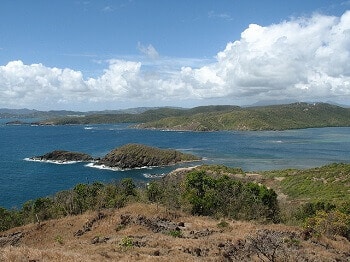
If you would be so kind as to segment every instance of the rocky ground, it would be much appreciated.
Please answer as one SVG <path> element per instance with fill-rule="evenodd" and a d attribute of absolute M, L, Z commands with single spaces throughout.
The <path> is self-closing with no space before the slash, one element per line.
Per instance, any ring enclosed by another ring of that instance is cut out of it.
<path fill-rule="evenodd" d="M 97 212 L 91 212 L 78 216 L 73 216 L 24 226 L 0 233 L 0 261 L 29 261 L 33 262 L 50 261 L 192 261 L 350 261 L 350 242 L 344 238 L 338 237 L 331 239 L 320 236 L 316 238 L 309 236 L 307 232 L 297 228 L 280 225 L 263 225 L 254 223 L 228 220 L 216 220 L 211 218 L 186 215 L 180 212 L 170 211 L 156 205 L 140 204 L 132 204 L 122 209 L 104 210 Z"/>

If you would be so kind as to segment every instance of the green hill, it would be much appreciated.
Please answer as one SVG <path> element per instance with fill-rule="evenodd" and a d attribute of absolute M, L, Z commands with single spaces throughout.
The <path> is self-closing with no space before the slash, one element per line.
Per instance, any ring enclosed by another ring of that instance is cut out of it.
<path fill-rule="evenodd" d="M 304 103 L 292 103 L 294 104 L 268 106 L 250 107 L 244 108 L 236 106 L 225 105 L 217 106 L 202 106 L 189 109 L 179 108 L 162 108 L 152 109 L 139 113 L 99 113 L 82 116 L 81 115 L 60 117 L 46 120 L 34 124 L 46 125 L 91 124 L 136 123 L 136 127 L 141 128 L 148 128 L 178 130 L 203 131 L 234 130 L 280 130 L 306 128 L 321 127 L 333 127 L 350 126 L 350 109 L 324 103 L 316 103 L 312 104 Z"/>
<path fill-rule="evenodd" d="M 164 118 L 173 117 L 189 116 L 200 113 L 222 112 L 236 108 L 240 108 L 235 106 L 204 106 L 200 107 L 196 107 L 191 109 L 175 108 L 162 108 L 152 109 L 139 113 L 98 113 L 82 116 L 69 116 L 53 118 L 48 119 L 35 124 L 48 125 L 56 125 L 79 124 L 101 124 L 124 123 L 145 123 L 159 120 Z"/>
<path fill-rule="evenodd" d="M 295 104 L 270 106 L 243 108 L 237 107 L 223 111 L 203 113 L 164 118 L 157 121 L 147 123 L 137 126 L 143 128 L 153 128 L 179 130 L 204 131 L 231 130 L 280 130 L 319 127 L 329 127 L 350 126 L 350 109 L 323 103 L 307 104 L 309 103 L 293 103 Z"/>

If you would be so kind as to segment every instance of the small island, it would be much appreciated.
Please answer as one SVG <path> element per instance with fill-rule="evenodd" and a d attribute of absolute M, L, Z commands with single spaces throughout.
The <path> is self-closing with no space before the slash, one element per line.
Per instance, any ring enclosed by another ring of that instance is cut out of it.
<path fill-rule="evenodd" d="M 189 162 L 201 160 L 201 158 L 190 154 L 186 154 L 172 149 L 161 149 L 139 144 L 127 144 L 115 149 L 110 152 L 102 158 L 94 158 L 86 153 L 74 152 L 62 150 L 56 150 L 42 155 L 29 158 L 30 161 L 36 161 L 49 162 L 61 164 L 64 163 L 87 162 L 93 162 L 87 166 L 96 167 L 102 166 L 109 168 L 128 169 L 144 167 L 166 166 L 184 162 Z"/>
<path fill-rule="evenodd" d="M 87 154 L 78 152 L 74 152 L 62 150 L 57 150 L 50 152 L 43 155 L 30 158 L 30 160 L 37 161 L 44 161 L 61 163 L 76 162 L 87 162 L 94 161 L 93 157 Z"/>
<path fill-rule="evenodd" d="M 186 162 L 197 161 L 201 159 L 193 155 L 189 154 L 182 153 L 178 151 L 170 149 L 161 149 L 144 145 L 138 144 L 127 144 L 121 147 L 120 147 L 113 150 L 95 164 L 96 165 L 102 165 L 113 168 L 122 168 L 120 169 L 133 168 L 147 167 L 156 166 L 164 166 L 171 165 L 182 162 Z"/>

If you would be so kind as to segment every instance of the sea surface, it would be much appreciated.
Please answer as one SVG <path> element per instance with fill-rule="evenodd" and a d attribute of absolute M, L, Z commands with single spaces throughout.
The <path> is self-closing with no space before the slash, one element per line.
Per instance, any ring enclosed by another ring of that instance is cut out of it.
<path fill-rule="evenodd" d="M 72 188 L 79 183 L 91 183 L 95 181 L 110 182 L 117 181 L 123 178 L 131 177 L 137 182 L 143 182 L 148 181 L 150 176 L 161 176 L 179 167 L 202 164 L 222 164 L 232 167 L 240 167 L 247 171 L 256 171 L 292 168 L 307 168 L 319 166 L 335 162 L 350 163 L 350 128 L 322 128 L 280 131 L 185 132 L 176 131 L 143 130 L 129 128 L 127 124 L 105 125 L 40 126 L 20 125 L 5 125 L 6 119 L 0 119 L 0 206 L 8 208 L 20 208 L 23 203 L 31 199 L 52 195 L 58 191 Z M 28 161 L 24 159 L 44 154 L 57 149 L 84 152 L 96 157 L 102 157 L 111 150 L 127 143 L 140 143 L 155 147 L 175 149 L 202 157 L 204 161 L 167 167 L 118 171 L 106 170 L 88 167 L 86 163 L 64 164 L 57 164 Z"/>

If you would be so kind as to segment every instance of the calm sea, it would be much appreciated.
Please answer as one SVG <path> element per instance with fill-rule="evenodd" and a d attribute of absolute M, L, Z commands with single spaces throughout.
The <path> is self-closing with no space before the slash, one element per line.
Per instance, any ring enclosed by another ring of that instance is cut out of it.
<path fill-rule="evenodd" d="M 85 152 L 97 157 L 103 156 L 111 150 L 127 143 L 139 143 L 162 148 L 171 148 L 203 157 L 202 163 L 213 164 L 222 164 L 233 167 L 240 167 L 247 171 L 253 171 L 289 168 L 306 168 L 319 166 L 334 162 L 350 162 L 350 128 L 329 128 L 282 131 L 236 132 L 189 132 L 142 130 L 128 128 L 127 124 L 110 125 L 44 126 L 7 126 L 3 124 L 8 120 L 0 119 L 0 206 L 8 208 L 19 207 L 28 200 L 53 194 L 58 191 L 72 188 L 78 183 L 91 183 L 95 181 L 109 182 L 119 180 L 126 177 L 131 177 L 137 181 L 148 181 L 147 175 L 166 173 L 180 166 L 160 168 L 119 171 L 104 170 L 87 167 L 85 163 L 68 164 L 62 165 L 46 163 L 25 161 L 25 158 L 44 154 L 57 149 Z"/>

